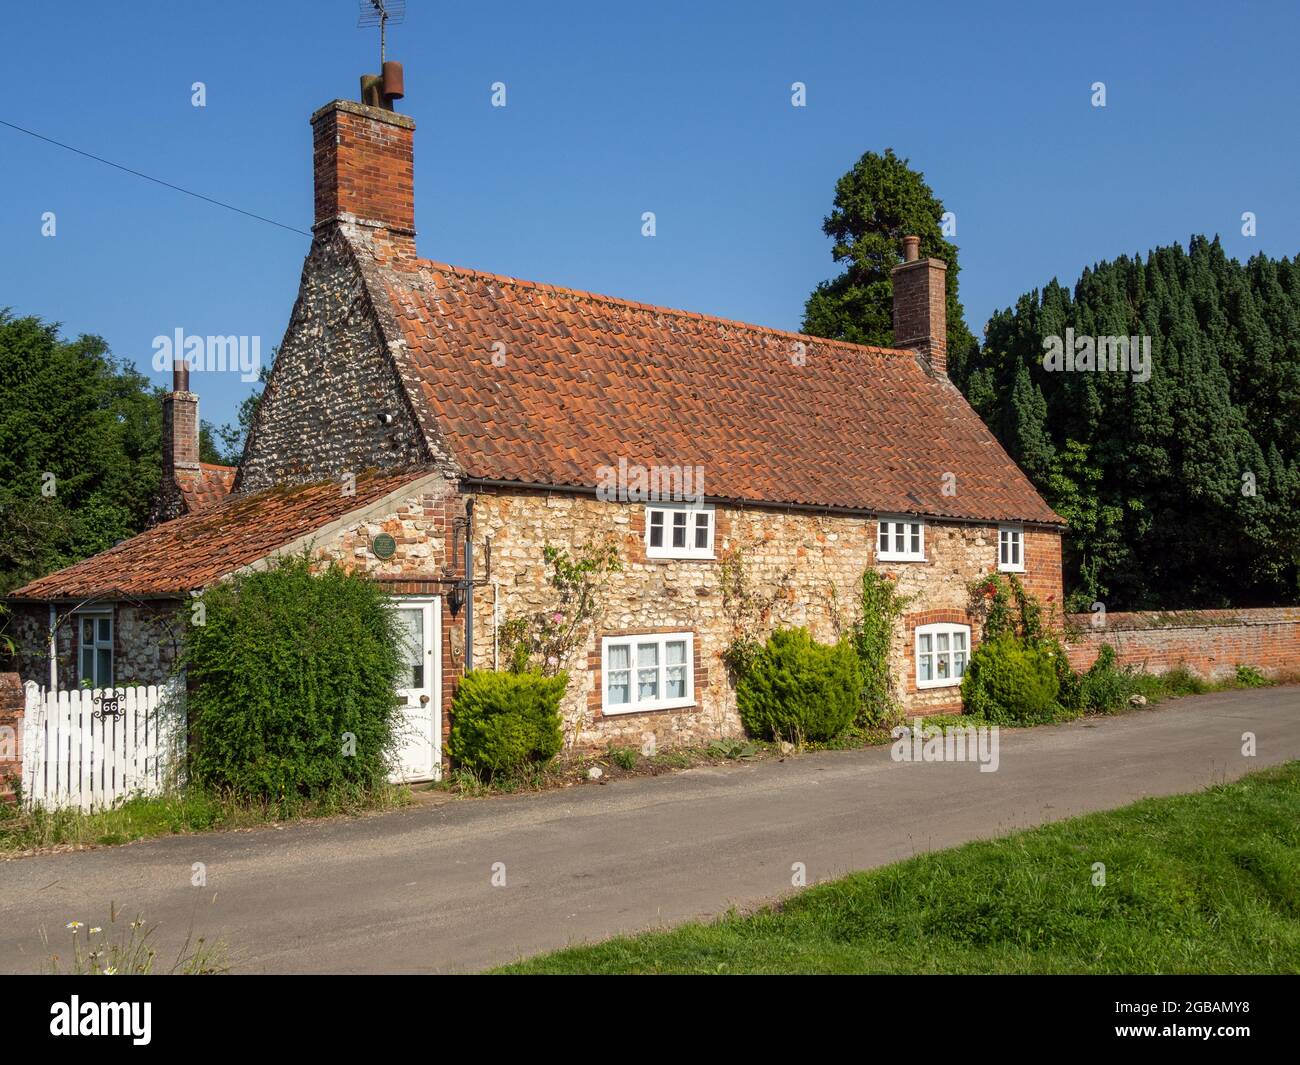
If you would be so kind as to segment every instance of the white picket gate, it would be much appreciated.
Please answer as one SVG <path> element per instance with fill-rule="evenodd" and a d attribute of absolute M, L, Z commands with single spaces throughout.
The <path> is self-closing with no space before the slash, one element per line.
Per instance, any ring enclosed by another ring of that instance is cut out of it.
<path fill-rule="evenodd" d="M 26 686 L 26 707 L 23 731 L 23 796 L 26 804 L 52 807 L 79 807 L 82 811 L 101 810 L 133 794 L 154 795 L 177 783 L 184 764 L 185 740 L 184 685 L 178 677 L 167 685 L 120 687 L 107 691 L 85 689 L 48 691 L 30 682 Z M 104 713 L 111 709 L 116 698 L 116 713 Z"/>

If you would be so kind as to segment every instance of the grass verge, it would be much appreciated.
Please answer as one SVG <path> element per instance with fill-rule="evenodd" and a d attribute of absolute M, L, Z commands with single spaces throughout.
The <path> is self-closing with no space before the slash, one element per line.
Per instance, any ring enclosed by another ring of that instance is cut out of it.
<path fill-rule="evenodd" d="M 55 848 L 113 845 L 156 836 L 246 828 L 273 823 L 394 808 L 410 802 L 409 788 L 394 786 L 372 792 L 341 790 L 311 801 L 255 802 L 193 790 L 156 797 L 133 797 L 108 810 L 86 813 L 76 809 L 47 809 L 40 806 L 25 812 L 12 805 L 0 804 L 0 855 L 16 855 Z"/>
<path fill-rule="evenodd" d="M 991 841 L 971 843 L 820 885 L 751 915 L 739 915 L 542 955 L 497 971 L 522 974 L 747 973 L 1300 973 L 1300 762 L 1292 762 L 1200 793 L 1147 800 L 1110 812 L 1088 815 Z M 1104 863 L 1105 884 L 1097 885 L 1098 863 Z"/>

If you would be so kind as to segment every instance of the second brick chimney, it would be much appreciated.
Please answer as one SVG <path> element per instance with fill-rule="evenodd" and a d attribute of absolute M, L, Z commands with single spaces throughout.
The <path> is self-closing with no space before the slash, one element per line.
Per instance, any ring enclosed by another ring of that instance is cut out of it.
<path fill-rule="evenodd" d="M 932 374 L 946 376 L 946 262 L 936 259 L 919 257 L 920 238 L 916 236 L 903 236 L 904 262 L 894 267 L 892 272 L 894 341 L 896 347 L 912 349 L 922 356 Z"/>
<path fill-rule="evenodd" d="M 163 395 L 162 475 L 159 491 L 152 504 L 149 520 L 150 525 L 176 518 L 185 512 L 185 493 L 201 484 L 199 397 L 189 390 L 189 367 L 184 358 L 174 359 L 172 390 Z"/>
<path fill-rule="evenodd" d="M 397 253 L 414 255 L 413 119 L 388 109 L 337 99 L 318 110 L 312 117 L 314 154 L 315 232 L 339 222 L 373 228 L 375 235 L 392 243 Z"/>
<path fill-rule="evenodd" d="M 173 390 L 163 396 L 163 478 L 183 481 L 186 476 L 197 476 L 200 468 L 199 413 L 199 397 L 189 390 L 189 368 L 185 360 L 181 357 L 173 362 Z"/>

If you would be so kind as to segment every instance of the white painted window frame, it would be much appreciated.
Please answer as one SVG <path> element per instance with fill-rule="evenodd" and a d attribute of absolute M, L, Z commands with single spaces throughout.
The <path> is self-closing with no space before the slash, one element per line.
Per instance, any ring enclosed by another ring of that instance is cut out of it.
<path fill-rule="evenodd" d="M 998 571 L 1003 572 L 1021 573 L 1025 571 L 1024 557 L 1025 539 L 1023 526 L 1016 524 L 1004 524 L 999 526 L 998 537 Z M 1014 547 L 1015 561 L 1004 561 L 1004 549 L 1008 544 Z"/>
<path fill-rule="evenodd" d="M 79 686 L 88 678 L 91 682 L 89 687 L 96 690 L 112 688 L 116 681 L 116 665 L 115 642 L 116 629 L 113 609 L 100 609 L 77 610 L 73 616 L 76 623 L 76 675 Z M 101 683 L 97 676 L 86 678 L 84 674 L 84 652 L 86 648 L 83 638 L 82 626 L 84 621 L 93 619 L 95 637 L 91 644 L 93 673 L 98 674 L 98 652 L 102 649 L 109 650 L 110 676 L 107 684 Z M 109 637 L 106 644 L 99 639 L 99 623 L 102 619 L 109 622 Z"/>
<path fill-rule="evenodd" d="M 920 690 L 960 686 L 962 678 L 970 665 L 972 630 L 970 625 L 955 623 L 940 622 L 918 626 L 915 632 L 915 657 L 914 672 L 916 687 Z M 956 676 L 954 658 L 956 650 L 953 645 L 953 638 L 957 633 L 965 636 L 963 676 Z M 933 665 L 931 680 L 922 680 L 921 670 L 923 653 L 931 657 Z M 949 665 L 949 677 L 938 678 L 938 661 L 941 654 L 947 655 Z M 945 653 L 937 650 L 937 637 L 945 633 L 949 638 L 949 648 Z M 922 652 L 922 636 L 931 636 L 931 651 Z"/>
<path fill-rule="evenodd" d="M 886 516 L 878 519 L 876 534 L 876 556 L 879 561 L 926 561 L 926 522 L 920 518 L 904 516 Z M 897 549 L 897 532 L 900 525 L 904 527 L 904 538 L 905 548 L 901 553 Z M 918 528 L 918 549 L 914 551 L 912 547 L 913 535 L 912 525 Z M 881 542 L 887 531 L 888 535 L 886 542 L 890 545 L 887 549 L 882 549 Z"/>
<path fill-rule="evenodd" d="M 715 558 L 716 518 L 714 506 L 705 504 L 659 502 L 644 504 L 645 533 L 644 538 L 647 559 L 699 559 L 710 560 Z M 672 547 L 672 533 L 676 515 L 685 515 L 686 543 L 685 548 Z M 700 548 L 695 546 L 696 534 L 701 515 L 706 522 L 708 533 L 708 547 Z M 651 538 L 656 514 L 661 515 L 663 542 L 657 546 L 652 545 Z"/>
<path fill-rule="evenodd" d="M 687 631 L 664 633 L 654 633 L 607 636 L 602 638 L 601 700 L 603 713 L 608 716 L 650 711 L 678 709 L 695 705 L 694 678 L 694 633 Z M 637 700 L 637 694 L 639 689 L 637 655 L 638 645 L 656 644 L 657 690 L 661 697 L 653 700 Z M 662 698 L 667 688 L 667 643 L 685 641 L 685 696 L 674 699 Z M 609 696 L 611 674 L 610 651 L 613 646 L 629 646 L 628 667 L 617 672 L 628 672 L 629 703 L 610 703 Z"/>

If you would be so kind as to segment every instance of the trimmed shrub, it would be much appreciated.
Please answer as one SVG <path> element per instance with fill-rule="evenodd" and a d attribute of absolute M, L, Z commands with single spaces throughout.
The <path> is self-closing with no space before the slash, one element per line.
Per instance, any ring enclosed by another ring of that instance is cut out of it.
<path fill-rule="evenodd" d="M 774 631 L 737 683 L 736 694 L 740 717 L 747 731 L 756 737 L 814 740 L 829 740 L 850 726 L 859 707 L 862 687 L 862 670 L 852 644 L 846 641 L 831 646 L 815 642 L 806 628 Z"/>
<path fill-rule="evenodd" d="M 972 656 L 960 688 L 966 711 L 992 723 L 1012 725 L 1030 725 L 1052 721 L 1058 713 L 1057 698 L 1060 686 L 1057 670 L 1057 656 L 1048 648 L 1023 643 L 1008 634 L 982 643 Z"/>
<path fill-rule="evenodd" d="M 261 572 L 249 572 L 208 589 L 203 596 L 204 623 L 187 628 L 183 662 L 190 685 L 187 709 L 192 738 L 190 749 L 191 779 L 200 786 L 271 801 L 318 797 L 340 786 L 367 789 L 385 784 L 400 725 L 393 690 L 402 666 L 397 633 L 387 594 L 372 580 L 334 565 L 313 574 L 308 558 L 297 555 Z"/>
<path fill-rule="evenodd" d="M 561 750 L 562 738 L 559 705 L 568 684 L 567 672 L 548 677 L 535 672 L 509 673 L 478 670 L 465 674 L 456 690 L 449 751 L 459 764 L 478 774 L 489 776 L 517 771 L 530 762 L 549 760 Z"/>

